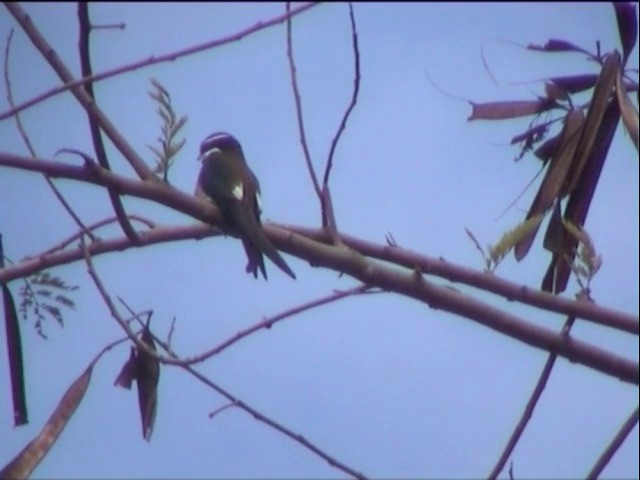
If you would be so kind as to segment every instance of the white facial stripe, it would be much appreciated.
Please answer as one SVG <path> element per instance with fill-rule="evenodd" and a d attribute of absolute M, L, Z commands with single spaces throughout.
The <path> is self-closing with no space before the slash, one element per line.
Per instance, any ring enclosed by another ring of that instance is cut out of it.
<path fill-rule="evenodd" d="M 211 154 L 218 153 L 222 153 L 221 149 L 217 147 L 214 147 L 207 150 L 202 154 L 201 153 L 201 158 L 205 158 L 207 156 Z"/>
<path fill-rule="evenodd" d="M 239 183 L 234 186 L 232 190 L 232 194 L 238 201 L 242 201 L 244 194 L 243 183 Z"/>
<path fill-rule="evenodd" d="M 256 192 L 256 201 L 258 209 L 258 212 L 261 213 L 262 211 L 262 203 L 260 193 Z"/>

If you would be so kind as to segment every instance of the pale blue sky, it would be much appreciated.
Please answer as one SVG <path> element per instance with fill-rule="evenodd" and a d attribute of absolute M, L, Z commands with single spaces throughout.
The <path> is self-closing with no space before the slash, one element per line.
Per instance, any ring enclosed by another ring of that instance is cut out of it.
<path fill-rule="evenodd" d="M 540 181 L 501 220 L 494 220 L 536 174 L 540 164 L 529 155 L 515 165 L 516 148 L 506 145 L 527 121 L 468 123 L 470 105 L 444 95 L 429 82 L 425 73 L 452 96 L 478 101 L 533 98 L 541 83 L 522 84 L 547 76 L 598 71 L 580 56 L 531 53 L 499 40 L 527 45 L 558 37 L 592 50 L 597 39 L 605 52 L 620 47 L 611 4 L 381 4 L 355 4 L 362 66 L 361 95 L 336 154 L 331 186 L 339 228 L 347 233 L 380 243 L 390 231 L 400 245 L 481 270 L 483 262 L 463 230 L 468 226 L 484 245 L 521 220 Z M 475 324 L 390 293 L 344 300 L 306 313 L 254 335 L 197 368 L 236 396 L 300 434 L 343 462 L 371 477 L 479 477 L 488 475 L 521 412 L 548 355 Z M 283 223 L 318 226 L 320 215 L 299 145 L 285 48 L 283 24 L 221 48 L 110 79 L 95 85 L 99 104 L 141 155 L 160 129 L 148 94 L 150 77 L 159 79 L 171 93 L 175 108 L 190 119 L 183 132 L 188 141 L 170 175 L 173 186 L 192 192 L 199 166 L 196 160 L 200 141 L 212 131 L 227 130 L 240 139 L 249 163 L 262 183 L 264 217 Z M 142 441 L 136 395 L 111 386 L 130 350 L 124 345 L 98 363 L 87 396 L 55 447 L 35 472 L 36 477 L 340 477 L 344 474 L 292 441 L 234 408 L 209 419 L 207 414 L 226 402 L 179 369 L 162 369 L 158 415 L 151 443 Z M 197 354 L 263 318 L 357 282 L 286 256 L 298 279 L 294 282 L 268 263 L 269 283 L 244 274 L 245 256 L 239 242 L 223 238 L 169 244 L 95 258 L 96 267 L 113 296 L 121 295 L 136 309 L 154 308 L 153 332 L 166 336 L 172 317 L 178 318 L 172 345 L 186 357 Z M 530 425 L 513 455 L 515 478 L 584 476 L 638 401 L 637 388 L 560 359 Z M 40 429 L 66 389 L 104 344 L 122 335 L 87 276 L 85 264 L 77 263 L 55 270 L 70 283 L 83 285 L 63 330 L 51 322 L 44 342 L 23 322 L 30 425 L 13 429 L 9 395 L 3 395 L 0 419 L 0 465 L 15 455 Z M 284 12 L 284 4 L 117 4 L 91 5 L 93 23 L 126 23 L 126 30 L 100 30 L 91 38 L 94 72 L 222 37 Z M 347 5 L 327 3 L 294 19 L 294 45 L 310 150 L 317 168 L 323 167 L 331 141 L 351 93 L 353 64 Z M 638 316 L 638 156 L 620 126 L 586 225 L 605 261 L 591 288 L 598 303 Z M 41 178 L 14 170 L 0 170 L 0 226 L 6 255 L 15 260 L 43 251 L 75 231 Z M 24 112 L 23 120 L 39 155 L 46 158 L 64 147 L 92 151 L 85 113 L 67 93 Z M 4 8 L 0 14 L 0 42 L 16 26 L 10 60 L 15 97 L 21 102 L 60 83 Z M 24 4 L 25 11 L 78 77 L 76 5 L 72 4 Z M 112 215 L 105 191 L 67 181 L 56 182 L 87 223 Z M 536 287 L 549 264 L 539 242 L 520 265 L 509 255 L 496 274 Z M 638 339 L 579 322 L 575 336 L 638 361 Z M 639 477 L 637 426 L 604 473 L 608 477 Z M 559 330 L 564 318 L 481 294 L 482 299 L 540 325 Z M 190 224 L 195 220 L 127 197 L 126 208 L 165 224 Z M 1 150 L 26 153 L 12 121 L 0 122 Z M 9 392 L 5 340 L 0 333 L 0 391 Z M 111 164 L 119 173 L 134 174 L 112 148 Z M 482 64 L 481 45 L 499 86 L 493 84 Z M 0 112 L 8 109 L 4 92 L 0 97 Z M 100 235 L 121 235 L 115 228 Z M 565 295 L 576 293 L 572 282 Z"/>

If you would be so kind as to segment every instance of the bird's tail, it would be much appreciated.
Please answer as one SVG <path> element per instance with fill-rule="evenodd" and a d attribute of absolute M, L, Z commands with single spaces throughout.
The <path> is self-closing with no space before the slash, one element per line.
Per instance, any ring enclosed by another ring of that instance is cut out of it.
<path fill-rule="evenodd" d="M 261 252 L 256 249 L 248 240 L 243 239 L 242 241 L 246 254 L 248 261 L 245 269 L 247 273 L 252 273 L 255 279 L 258 277 L 258 268 L 266 281 L 268 279 L 264 262 L 264 258 Z"/>
<path fill-rule="evenodd" d="M 294 273 L 279 253 L 267 238 L 263 230 L 259 220 L 250 214 L 244 208 L 239 208 L 234 217 L 238 223 L 236 226 L 242 235 L 244 247 L 248 257 L 247 272 L 251 272 L 257 277 L 258 267 L 266 280 L 267 276 L 262 254 L 266 255 L 270 260 L 284 272 L 294 279 L 297 279 Z"/>

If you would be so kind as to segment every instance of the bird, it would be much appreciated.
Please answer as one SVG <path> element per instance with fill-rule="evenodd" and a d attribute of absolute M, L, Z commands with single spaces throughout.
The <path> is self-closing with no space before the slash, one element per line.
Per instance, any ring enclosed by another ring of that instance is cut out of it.
<path fill-rule="evenodd" d="M 235 137 L 225 132 L 216 132 L 207 136 L 201 143 L 199 159 L 202 163 L 195 189 L 195 196 L 211 201 L 218 207 L 227 223 L 236 230 L 242 240 L 248 261 L 245 271 L 253 274 L 254 278 L 258 278 L 258 269 L 266 281 L 267 275 L 263 254 L 284 272 L 294 279 L 297 277 L 266 236 L 260 220 L 261 210 L 259 181 L 247 164 L 241 145 Z"/>

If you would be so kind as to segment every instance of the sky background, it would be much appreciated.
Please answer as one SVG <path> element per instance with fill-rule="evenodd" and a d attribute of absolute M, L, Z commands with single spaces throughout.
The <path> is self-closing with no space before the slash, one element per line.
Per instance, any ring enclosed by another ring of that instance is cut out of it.
<path fill-rule="evenodd" d="M 354 4 L 360 47 L 362 81 L 359 100 L 336 152 L 331 184 L 338 227 L 346 233 L 381 244 L 390 231 L 400 246 L 481 270 L 484 263 L 463 229 L 469 228 L 484 246 L 521 221 L 539 185 L 540 178 L 505 216 L 496 220 L 539 170 L 539 162 L 530 156 L 514 164 L 518 148 L 507 145 L 529 120 L 469 123 L 470 105 L 461 99 L 480 101 L 532 99 L 546 76 L 598 72 L 583 56 L 533 53 L 511 44 L 543 44 L 550 38 L 564 39 L 591 50 L 599 39 L 603 53 L 620 46 L 611 4 L 379 4 Z M 303 436 L 345 464 L 371 477 L 480 477 L 488 475 L 516 423 L 548 355 L 472 322 L 391 293 L 349 298 L 308 312 L 247 338 L 196 368 L 245 402 Z M 201 139 L 223 129 L 237 136 L 263 189 L 263 218 L 287 224 L 319 226 L 320 214 L 299 143 L 287 61 L 284 23 L 226 46 L 96 83 L 98 104 L 145 159 L 161 128 L 147 92 L 154 77 L 170 91 L 175 109 L 190 118 L 182 133 L 188 141 L 170 174 L 172 185 L 192 193 L 199 166 L 196 160 Z M 319 457 L 238 409 L 227 409 L 210 420 L 207 415 L 227 402 L 180 369 L 162 368 L 157 419 L 151 443 L 142 440 L 136 394 L 111 386 L 130 350 L 124 344 L 99 361 L 85 399 L 34 477 L 345 477 Z M 286 255 L 299 280 L 293 281 L 268 262 L 268 284 L 244 273 L 245 253 L 237 240 L 217 238 L 168 244 L 95 257 L 95 266 L 113 297 L 120 294 L 135 310 L 154 309 L 153 331 L 164 338 L 175 316 L 174 348 L 184 356 L 196 355 L 264 318 L 358 283 Z M 561 359 L 513 457 L 515 478 L 583 477 L 638 402 L 638 388 Z M 49 339 L 42 340 L 28 322 L 22 322 L 30 425 L 13 428 L 4 329 L 0 335 L 0 464 L 4 464 L 36 436 L 68 387 L 106 343 L 122 337 L 81 262 L 53 270 L 69 283 L 81 285 L 75 311 L 65 313 L 64 329 L 51 321 L 44 326 Z M 99 30 L 92 35 L 92 67 L 98 72 L 229 35 L 284 12 L 284 4 L 113 4 L 90 5 L 94 24 L 126 23 L 126 30 Z M 316 168 L 323 169 L 332 139 L 352 92 L 353 61 L 347 4 L 323 4 L 294 19 L 294 45 L 309 146 Z M 620 124 L 585 225 L 605 261 L 591 289 L 597 303 L 638 316 L 638 155 Z M 0 226 L 6 255 L 14 261 L 49 248 L 77 230 L 39 175 L 4 168 L 0 172 Z M 25 111 L 22 119 L 39 156 L 49 159 L 59 148 L 93 151 L 85 113 L 66 92 Z M 15 27 L 9 71 L 18 103 L 60 84 L 57 78 L 4 8 L 0 13 L 2 52 L 9 30 Z M 76 5 L 35 3 L 22 5 L 65 63 L 79 76 Z M 68 181 L 55 181 L 86 224 L 113 215 L 104 190 Z M 519 264 L 509 254 L 496 275 L 537 288 L 549 262 L 539 237 L 530 254 Z M 576 336 L 638 362 L 638 339 L 579 321 L 573 330 Z M 559 330 L 564 318 L 455 285 L 459 289 L 536 324 Z M 639 477 L 637 426 L 604 472 L 605 477 Z M 195 220 L 141 200 L 125 198 L 126 209 L 166 225 L 189 225 Z M 12 120 L 0 122 L 1 150 L 27 154 Z M 130 166 L 108 145 L 113 170 L 134 177 Z M 481 61 L 481 48 L 499 85 L 493 83 Z M 115 227 L 99 232 L 104 238 L 122 235 Z M 572 297 L 578 287 L 572 282 L 564 295 Z M 8 110 L 3 86 L 0 111 Z M 637 47 L 629 65 L 637 69 Z M 77 165 L 77 157 L 59 158 Z M 9 285 L 16 296 L 20 282 Z"/>

